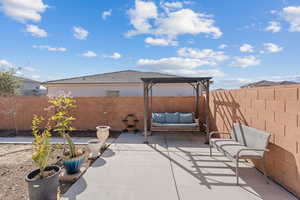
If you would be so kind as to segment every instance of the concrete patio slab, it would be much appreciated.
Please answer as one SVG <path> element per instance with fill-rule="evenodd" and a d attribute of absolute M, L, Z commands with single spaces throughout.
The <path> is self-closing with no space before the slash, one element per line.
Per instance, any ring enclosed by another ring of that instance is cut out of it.
<path fill-rule="evenodd" d="M 175 179 L 177 183 L 178 190 L 182 199 L 193 199 L 193 197 L 200 195 L 204 196 L 210 199 L 224 199 L 223 196 L 234 197 L 233 199 L 271 199 L 269 200 L 293 199 L 292 196 L 276 184 L 271 181 L 267 184 L 262 174 L 250 165 L 251 164 L 243 161 L 240 165 L 240 185 L 237 187 L 236 182 L 234 168 L 234 164 L 225 157 L 215 152 L 216 157 L 210 158 L 207 150 L 206 157 L 204 154 L 200 155 L 196 153 L 180 152 L 170 152 L 171 163 L 173 170 Z"/>
<path fill-rule="evenodd" d="M 64 195 L 62 199 L 105 199 L 107 200 L 112 199 L 116 200 L 133 199 L 143 199 L 148 200 L 159 199 L 163 200 L 168 199 L 177 199 L 176 189 L 174 186 L 174 182 L 170 168 L 170 161 L 162 156 L 157 155 L 157 153 L 152 151 L 140 151 L 130 150 L 117 150 L 112 156 L 98 159 L 82 178 L 81 182 L 75 183 L 68 192 Z M 78 192 L 84 188 L 84 192 L 78 193 Z M 156 197 L 159 193 L 159 198 Z"/>
<path fill-rule="evenodd" d="M 161 200 L 182 200 L 205 199 L 214 200 L 227 199 L 231 200 L 235 199 L 252 200 L 262 199 L 267 200 L 296 200 L 296 198 L 275 183 L 266 184 L 262 174 L 246 162 L 242 163 L 240 172 L 241 178 L 239 187 L 235 183 L 235 174 L 232 162 L 218 152 L 214 151 L 214 157 L 209 156 L 209 150 L 207 146 L 203 144 L 204 140 L 203 136 L 185 133 L 178 136 L 178 140 L 176 140 L 176 134 L 157 134 L 150 137 L 150 145 L 142 144 L 144 138 L 140 135 L 130 134 L 122 134 L 98 160 L 88 170 L 79 181 L 74 184 L 63 196 L 62 199 L 90 200 L 94 199 L 117 200 Z"/>
<path fill-rule="evenodd" d="M 144 144 L 145 138 L 144 136 L 140 134 L 124 133 L 125 134 L 121 134 L 110 148 L 120 151 L 153 151 L 152 147 L 154 148 L 158 148 L 162 151 L 167 151 L 167 146 L 164 135 L 159 134 L 148 137 L 148 141 L 150 145 L 151 146 L 147 145 Z"/>
<path fill-rule="evenodd" d="M 34 139 L 33 137 L 0 137 L 0 144 L 32 144 L 32 143 Z M 92 139 L 96 139 L 96 137 L 72 137 L 73 140 L 75 144 L 88 144 L 88 141 Z M 63 139 L 58 137 L 52 137 L 51 143 L 54 144 L 61 144 L 63 143 Z M 116 138 L 109 138 L 107 141 L 108 144 L 112 143 L 115 139 Z"/>
<path fill-rule="evenodd" d="M 202 133 L 193 133 L 195 134 L 187 133 L 177 133 L 179 134 L 173 133 L 167 133 L 169 134 L 165 134 L 167 146 L 168 146 L 168 151 L 180 151 L 197 152 L 206 151 L 206 150 L 208 146 L 204 144 L 205 140 L 205 135 Z"/>

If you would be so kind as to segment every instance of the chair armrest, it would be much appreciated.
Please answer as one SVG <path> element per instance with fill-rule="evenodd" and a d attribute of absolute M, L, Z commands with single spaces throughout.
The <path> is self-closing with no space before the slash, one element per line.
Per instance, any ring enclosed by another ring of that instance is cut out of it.
<path fill-rule="evenodd" d="M 267 152 L 270 150 L 268 149 L 263 149 L 249 148 L 245 148 L 240 150 L 239 150 L 237 154 L 237 157 L 239 157 L 239 154 L 243 151 L 258 151 Z"/>
<path fill-rule="evenodd" d="M 230 135 L 230 133 L 226 132 L 213 131 L 209 133 L 208 141 L 211 146 L 211 142 L 209 141 L 211 141 L 211 137 L 215 134 L 221 134 L 226 135 Z"/>
<path fill-rule="evenodd" d="M 226 135 L 230 135 L 230 133 L 226 132 L 213 131 L 209 133 L 209 140 L 211 137 L 212 136 L 215 134 L 221 134 Z"/>

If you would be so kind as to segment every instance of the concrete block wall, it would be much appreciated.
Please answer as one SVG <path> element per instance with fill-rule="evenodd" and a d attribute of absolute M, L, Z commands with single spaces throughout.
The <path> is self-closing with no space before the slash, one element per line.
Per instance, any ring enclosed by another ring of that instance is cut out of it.
<path fill-rule="evenodd" d="M 143 97 L 75 97 L 77 107 L 73 111 L 73 115 L 76 119 L 73 124 L 77 130 L 95 130 L 96 125 L 107 125 L 111 126 L 113 130 L 123 130 L 125 126 L 122 121 L 128 114 L 135 114 L 139 120 L 138 127 L 141 131 L 143 128 L 144 106 Z M 15 124 L 19 130 L 31 130 L 31 122 L 34 114 L 39 115 L 46 116 L 48 112 L 44 110 L 48 105 L 48 99 L 45 97 L 16 97 L 12 98 L 0 98 L 0 130 L 10 130 L 15 129 Z M 153 97 L 152 108 L 154 112 L 195 112 L 195 97 Z M 204 113 L 204 98 L 200 97 L 200 107 L 201 119 L 204 119 L 203 115 Z M 15 118 L 11 112 L 11 111 L 15 111 Z"/>
<path fill-rule="evenodd" d="M 211 92 L 210 105 L 210 110 L 212 129 L 223 131 L 228 131 L 234 122 L 244 124 L 267 132 L 271 134 L 270 143 L 268 147 L 271 151 L 267 153 L 267 172 L 272 178 L 283 185 L 289 190 L 300 197 L 300 109 L 300 85 L 292 85 L 290 86 L 282 86 L 244 89 L 216 91 Z M 259 169 L 261 167 L 261 162 L 253 161 Z"/>

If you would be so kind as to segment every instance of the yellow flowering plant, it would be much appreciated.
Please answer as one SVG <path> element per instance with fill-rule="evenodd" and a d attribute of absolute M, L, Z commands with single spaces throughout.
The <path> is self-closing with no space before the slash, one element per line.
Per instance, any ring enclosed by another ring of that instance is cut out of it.
<path fill-rule="evenodd" d="M 50 119 L 54 124 L 54 131 L 57 131 L 60 135 L 61 137 L 65 138 L 65 135 L 67 132 L 75 130 L 72 126 L 72 122 L 77 119 L 71 116 L 71 110 L 77 106 L 75 105 L 76 101 L 73 98 L 66 95 L 59 95 L 61 96 L 51 98 L 49 101 L 54 111 L 54 115 L 50 117 Z"/>
<path fill-rule="evenodd" d="M 48 165 L 52 154 L 52 147 L 50 143 L 51 133 L 51 127 L 49 123 L 47 121 L 47 124 L 44 129 L 41 130 L 41 124 L 46 120 L 42 117 L 39 117 L 35 115 L 32 121 L 32 132 L 34 136 L 33 149 L 32 159 L 35 164 L 40 170 L 40 176 L 41 178 L 46 177 L 44 173 L 45 169 Z"/>
<path fill-rule="evenodd" d="M 50 116 L 50 121 L 52 121 L 54 128 L 53 130 L 58 132 L 60 136 L 64 138 L 64 144 L 63 153 L 66 157 L 73 158 L 84 153 L 81 149 L 76 149 L 76 148 L 72 139 L 69 135 L 68 132 L 75 130 L 75 129 L 76 128 L 72 127 L 72 122 L 77 119 L 72 116 L 71 115 L 72 109 L 76 107 L 75 103 L 77 102 L 74 99 L 68 95 L 63 94 L 56 97 L 51 98 L 49 101 L 50 105 L 51 103 L 52 110 L 54 110 L 54 115 Z M 68 152 L 66 149 L 66 142 L 68 145 Z"/>

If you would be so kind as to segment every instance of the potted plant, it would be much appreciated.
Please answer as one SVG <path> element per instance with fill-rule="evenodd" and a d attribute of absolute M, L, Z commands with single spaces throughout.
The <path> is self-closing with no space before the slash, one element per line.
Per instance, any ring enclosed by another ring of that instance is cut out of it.
<path fill-rule="evenodd" d="M 51 128 L 49 121 L 43 130 L 41 131 L 40 124 L 45 121 L 43 117 L 34 116 L 32 123 L 32 132 L 34 136 L 33 150 L 32 159 L 34 163 L 39 169 L 32 171 L 26 175 L 25 179 L 28 184 L 29 200 L 53 200 L 57 199 L 57 193 L 59 185 L 59 179 L 60 167 L 53 165 L 49 165 L 49 163 L 53 149 L 50 143 L 51 133 L 50 134 Z"/>
<path fill-rule="evenodd" d="M 84 162 L 85 158 L 85 151 L 82 149 L 76 149 L 75 145 L 71 137 L 67 134 L 65 134 L 65 138 L 67 142 L 69 147 L 68 151 L 65 151 L 63 155 L 63 164 L 66 170 L 67 174 L 74 174 L 79 172 L 81 164 Z"/>
<path fill-rule="evenodd" d="M 56 97 L 51 98 L 49 102 L 50 102 L 52 109 L 54 113 L 50 118 L 54 125 L 54 131 L 58 132 L 60 136 L 64 138 L 64 145 L 62 155 L 63 153 L 63 164 L 66 170 L 67 174 L 74 174 L 79 172 L 81 164 L 85 161 L 85 151 L 81 149 L 76 149 L 75 145 L 70 136 L 68 132 L 75 130 L 72 126 L 72 123 L 75 119 L 71 114 L 72 109 L 76 107 L 76 102 L 73 98 L 68 95 L 63 94 Z M 68 143 L 68 148 L 67 146 Z"/>

